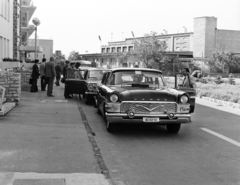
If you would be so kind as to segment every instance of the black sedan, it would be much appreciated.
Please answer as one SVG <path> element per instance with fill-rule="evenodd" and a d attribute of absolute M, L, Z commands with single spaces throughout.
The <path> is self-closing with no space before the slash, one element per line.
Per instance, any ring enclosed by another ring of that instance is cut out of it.
<path fill-rule="evenodd" d="M 170 133 L 176 133 L 180 130 L 181 124 L 191 122 L 191 115 L 194 111 L 195 103 L 195 91 L 192 85 L 188 74 L 182 75 L 183 83 L 185 84 L 181 84 L 176 80 L 179 78 L 175 78 L 175 88 L 171 88 L 166 85 L 161 71 L 152 69 L 140 68 L 119 68 L 117 69 L 113 69 L 105 73 L 101 82 L 98 88 L 98 93 L 96 97 L 96 108 L 98 109 L 98 113 L 102 114 L 106 120 L 107 131 L 110 132 L 115 131 L 117 124 L 127 123 L 128 124 L 135 123 L 156 124 L 165 126 Z"/>

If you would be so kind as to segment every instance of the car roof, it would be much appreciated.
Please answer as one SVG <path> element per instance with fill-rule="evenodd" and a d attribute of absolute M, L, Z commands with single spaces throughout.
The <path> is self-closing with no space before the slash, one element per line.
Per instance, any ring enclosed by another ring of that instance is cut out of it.
<path fill-rule="evenodd" d="M 138 70 L 143 71 L 141 70 L 147 71 L 158 72 L 162 73 L 162 71 L 156 69 L 144 68 L 113 68 L 115 69 L 111 69 L 111 71 L 116 71 L 125 70 L 129 71 L 136 70 L 134 71 Z"/>
<path fill-rule="evenodd" d="M 95 70 L 100 70 L 109 71 L 109 69 L 103 68 L 90 68 L 88 69 L 92 71 Z"/>
<path fill-rule="evenodd" d="M 70 61 L 70 63 L 74 63 L 78 62 L 82 64 L 91 64 L 91 61 L 81 60 L 72 60 L 74 61 Z"/>

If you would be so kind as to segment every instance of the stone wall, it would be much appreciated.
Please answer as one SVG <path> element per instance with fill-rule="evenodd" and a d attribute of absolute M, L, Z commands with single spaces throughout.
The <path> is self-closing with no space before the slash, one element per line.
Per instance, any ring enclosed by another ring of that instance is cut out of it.
<path fill-rule="evenodd" d="M 20 74 L 21 76 L 21 90 L 24 91 L 30 91 L 31 84 L 30 86 L 29 81 L 29 80 L 31 77 L 31 75 L 32 71 L 28 70 L 30 71 L 15 71 L 15 72 Z"/>
<path fill-rule="evenodd" d="M 4 87 L 6 89 L 5 94 L 5 98 L 6 98 L 8 102 L 16 102 L 18 104 L 20 103 L 21 97 L 21 74 L 17 73 L 0 73 L 0 85 Z"/>

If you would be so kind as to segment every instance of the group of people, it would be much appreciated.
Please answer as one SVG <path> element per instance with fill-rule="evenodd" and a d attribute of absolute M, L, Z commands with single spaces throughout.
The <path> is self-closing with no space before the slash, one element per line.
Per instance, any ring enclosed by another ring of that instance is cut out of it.
<path fill-rule="evenodd" d="M 41 77 L 41 91 L 46 91 L 46 86 L 47 88 L 47 96 L 52 97 L 54 97 L 53 92 L 53 87 L 55 77 L 56 79 L 56 83 L 55 81 L 56 86 L 60 86 L 60 84 L 59 82 L 61 77 L 62 71 L 59 62 L 56 66 L 55 64 L 54 57 L 50 57 L 50 61 L 48 62 L 47 63 L 45 58 L 42 59 L 42 63 L 40 65 L 40 70 L 38 66 L 39 61 L 40 60 L 36 59 L 32 69 L 31 80 L 32 78 L 31 88 L 30 92 L 38 92 L 38 88 L 37 83 L 39 77 Z"/>
<path fill-rule="evenodd" d="M 74 78 L 75 75 L 74 72 L 76 69 L 80 69 L 81 63 L 77 62 L 76 63 L 71 63 L 71 65 L 69 61 L 66 61 L 64 66 L 62 70 L 60 63 L 55 64 L 54 57 L 50 57 L 50 61 L 48 62 L 47 63 L 45 58 L 42 59 L 42 63 L 41 63 L 39 68 L 38 66 L 39 60 L 37 59 L 35 60 L 35 64 L 33 65 L 31 77 L 31 88 L 30 92 L 38 92 L 38 88 L 37 83 L 39 76 L 41 79 L 41 91 L 46 91 L 46 86 L 47 88 L 47 96 L 52 97 L 54 97 L 53 92 L 53 88 L 54 80 L 56 77 L 56 83 L 55 81 L 56 86 L 60 86 L 60 83 L 61 75 L 63 76 L 61 82 L 64 83 L 67 78 Z M 66 97 L 71 98 L 72 96 L 70 95 L 66 95 Z M 82 76 L 79 77 L 82 78 Z"/>

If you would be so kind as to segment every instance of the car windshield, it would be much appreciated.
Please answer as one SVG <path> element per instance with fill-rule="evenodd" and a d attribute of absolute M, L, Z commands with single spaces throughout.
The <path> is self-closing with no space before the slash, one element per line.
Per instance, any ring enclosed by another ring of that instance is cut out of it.
<path fill-rule="evenodd" d="M 112 85 L 126 85 L 139 84 L 148 85 L 151 87 L 157 87 L 164 86 L 164 83 L 163 78 L 160 72 L 151 71 L 139 70 L 128 70 L 126 71 L 117 71 L 112 74 L 109 80 L 109 84 Z"/>
<path fill-rule="evenodd" d="M 92 80 L 101 80 L 103 76 L 103 74 L 107 71 L 105 70 L 91 70 L 93 71 L 89 71 L 89 79 Z"/>

